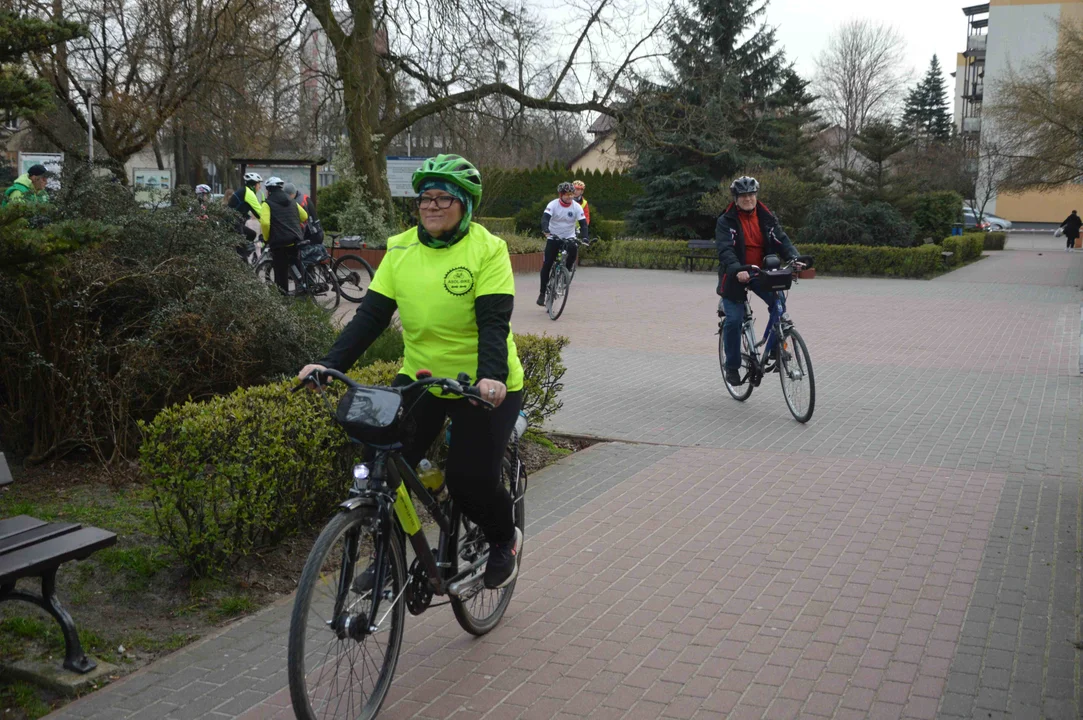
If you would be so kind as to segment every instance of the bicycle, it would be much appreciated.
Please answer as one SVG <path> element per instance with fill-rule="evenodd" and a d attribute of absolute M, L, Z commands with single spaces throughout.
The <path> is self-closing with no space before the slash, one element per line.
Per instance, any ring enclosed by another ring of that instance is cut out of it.
<path fill-rule="evenodd" d="M 813 257 L 800 256 L 782 266 L 777 255 L 765 257 L 765 271 L 754 265 L 742 266 L 739 270 L 748 271 L 752 277 L 759 278 L 762 289 L 776 292 L 775 304 L 770 309 L 770 318 L 762 339 L 757 343 L 750 299 L 746 298 L 741 334 L 741 384 L 734 386 L 726 379 L 723 333 L 724 314 L 721 298 L 718 305 L 719 327 L 718 355 L 724 381 L 729 394 L 736 400 L 744 402 L 767 373 L 779 372 L 785 401 L 791 413 L 798 422 L 805 423 L 811 418 L 815 404 L 815 385 L 813 369 L 807 347 L 785 308 L 785 300 L 792 283 L 797 282 L 793 263 L 800 262 L 812 268 Z"/>
<path fill-rule="evenodd" d="M 359 255 L 350 253 L 341 255 L 331 260 L 330 268 L 338 283 L 339 293 L 344 299 L 350 302 L 359 303 L 363 300 L 364 295 L 370 285 L 374 275 L 374 271 L 371 265 Z"/>
<path fill-rule="evenodd" d="M 391 684 L 401 647 L 406 610 L 416 617 L 429 608 L 450 604 L 460 627 L 474 635 L 483 635 L 498 625 L 512 597 L 515 581 L 497 590 L 484 589 L 482 581 L 489 548 L 481 530 L 464 517 L 452 499 L 438 501 L 401 456 L 400 423 L 410 412 L 402 410 L 406 395 L 439 387 L 442 393 L 464 397 L 491 408 L 462 373 L 457 380 L 433 377 L 421 370 L 416 382 L 401 388 L 363 386 L 335 370 L 325 370 L 311 376 L 331 410 L 321 385 L 328 377 L 343 381 L 348 387 L 333 414 L 352 442 L 363 444 L 371 459 L 353 467 L 353 481 L 348 497 L 317 538 L 302 572 L 291 618 L 288 642 L 288 680 L 294 712 L 301 720 L 338 717 L 371 719 L 378 713 Z M 518 441 L 525 428 L 525 417 L 514 432 L 503 465 L 503 482 L 512 499 L 515 526 L 524 531 L 526 474 L 518 454 Z M 435 554 L 424 534 L 411 494 L 420 500 L 441 529 Z M 408 536 L 416 557 L 407 571 L 404 544 Z M 380 659 L 369 659 L 367 651 L 385 646 Z M 448 596 L 448 602 L 431 605 L 435 595 Z M 356 576 L 357 564 L 367 563 L 367 570 Z"/>
<path fill-rule="evenodd" d="M 284 294 L 293 297 L 305 297 L 329 313 L 338 307 L 342 293 L 336 276 L 331 267 L 330 256 L 321 244 L 299 244 L 297 261 L 289 267 L 288 288 Z M 267 250 L 256 263 L 255 272 L 266 283 L 275 285 L 271 251 Z"/>
<path fill-rule="evenodd" d="M 590 244 L 577 238 L 558 238 L 562 244 L 552 267 L 545 294 L 545 307 L 551 320 L 556 321 L 561 315 L 566 304 L 571 282 L 575 274 L 577 263 L 569 270 L 566 265 L 568 254 L 568 243 L 575 243 L 579 245 Z"/>

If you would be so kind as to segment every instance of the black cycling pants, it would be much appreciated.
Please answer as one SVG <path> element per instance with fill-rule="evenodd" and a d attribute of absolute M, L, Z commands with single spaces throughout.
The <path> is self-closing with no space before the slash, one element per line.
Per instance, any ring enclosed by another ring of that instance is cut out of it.
<path fill-rule="evenodd" d="M 284 293 L 289 291 L 288 283 L 290 267 L 298 265 L 298 249 L 296 245 L 289 245 L 291 246 L 271 248 L 271 254 L 275 283 Z"/>
<path fill-rule="evenodd" d="M 547 240 L 544 252 L 543 266 L 541 270 L 541 293 L 545 293 L 549 280 L 550 272 L 559 251 L 563 245 L 567 244 L 568 248 L 568 253 L 566 265 L 569 271 L 573 268 L 577 257 L 578 244 L 572 240 L 561 239 L 554 236 Z"/>
<path fill-rule="evenodd" d="M 522 404 L 522 391 L 509 392 L 499 407 L 491 410 L 475 406 L 465 399 L 442 399 L 427 391 L 404 398 L 404 407 L 409 411 L 416 399 L 418 403 L 406 419 L 403 455 L 411 467 L 416 467 L 442 430 L 446 418 L 451 418 L 450 435 L 445 472 L 445 480 L 449 493 L 467 517 L 483 530 L 489 543 L 513 540 L 515 527 L 512 512 L 512 499 L 501 483 L 502 460 Z M 400 374 L 392 385 L 399 386 L 409 384 L 412 379 Z"/>

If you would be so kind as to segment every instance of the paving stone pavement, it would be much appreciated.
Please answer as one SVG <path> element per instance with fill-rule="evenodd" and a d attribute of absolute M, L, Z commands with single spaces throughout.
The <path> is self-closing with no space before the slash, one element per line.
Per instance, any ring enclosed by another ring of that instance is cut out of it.
<path fill-rule="evenodd" d="M 771 377 L 743 405 L 729 398 L 719 376 L 713 278 L 707 273 L 581 269 L 564 315 L 556 324 L 526 301 L 512 319 L 516 331 L 568 334 L 565 407 L 552 421 L 553 429 L 611 439 L 535 474 L 528 495 L 528 537 L 519 584 L 504 623 L 483 639 L 470 638 L 443 608 L 409 620 L 398 671 L 382 717 L 457 718 L 801 718 L 805 717 L 1081 718 L 1081 527 L 1080 438 L 1083 383 L 1079 374 L 1083 255 L 1052 252 L 1037 239 L 1011 239 L 1008 250 L 933 281 L 816 278 L 794 288 L 789 309 L 809 346 L 817 379 L 817 411 L 808 426 L 793 422 Z M 52 715 L 58 718 L 292 718 L 284 680 L 288 599 Z M 519 276 L 518 296 L 533 300 L 535 278 Z"/>

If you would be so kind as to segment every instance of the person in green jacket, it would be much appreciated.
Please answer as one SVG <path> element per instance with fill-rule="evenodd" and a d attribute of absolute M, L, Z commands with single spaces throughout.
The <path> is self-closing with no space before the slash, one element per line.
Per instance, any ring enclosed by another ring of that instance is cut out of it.
<path fill-rule="evenodd" d="M 43 203 L 49 200 L 48 194 L 45 190 L 48 172 L 45 166 L 40 164 L 35 164 L 29 168 L 27 172 L 16 179 L 4 194 L 3 205 L 20 202 L 31 203 Z"/>

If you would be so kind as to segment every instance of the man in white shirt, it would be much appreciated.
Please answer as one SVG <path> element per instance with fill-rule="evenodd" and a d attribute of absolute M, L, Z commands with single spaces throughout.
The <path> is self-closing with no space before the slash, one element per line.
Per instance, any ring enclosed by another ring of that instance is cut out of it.
<path fill-rule="evenodd" d="M 561 247 L 567 241 L 579 235 L 584 243 L 589 243 L 589 228 L 587 219 L 581 206 L 573 201 L 574 188 L 571 182 L 563 182 L 558 185 L 558 198 L 549 203 L 542 216 L 542 230 L 547 239 L 541 276 L 541 289 L 536 305 L 545 306 L 545 292 L 552 266 Z M 568 242 L 567 268 L 571 270 L 574 266 L 577 256 L 577 243 Z"/>

